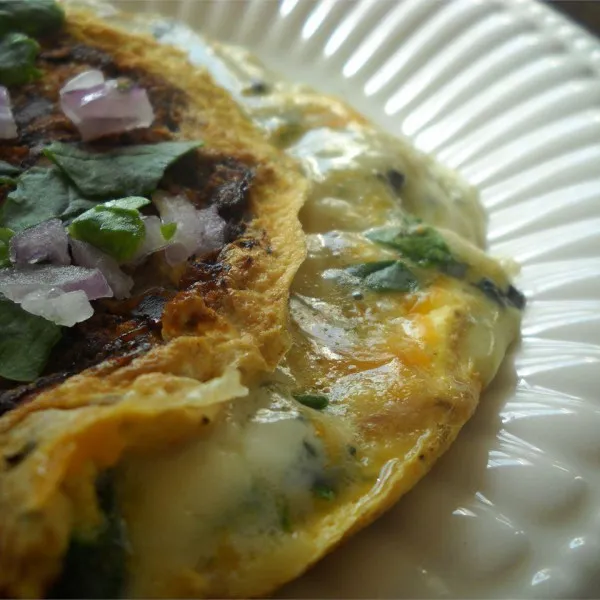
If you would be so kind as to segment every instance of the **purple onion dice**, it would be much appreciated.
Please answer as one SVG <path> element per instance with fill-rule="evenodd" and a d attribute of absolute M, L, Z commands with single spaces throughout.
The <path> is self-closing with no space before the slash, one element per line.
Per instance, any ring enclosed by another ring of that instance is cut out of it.
<path fill-rule="evenodd" d="M 113 293 L 106 279 L 99 269 L 92 269 L 71 265 L 67 266 L 47 265 L 33 265 L 16 269 L 0 269 L 0 292 L 13 301 L 19 303 L 30 293 L 36 291 L 48 291 L 55 289 L 65 292 L 70 292 L 80 290 L 85 292 L 88 300 L 92 300 L 105 297 L 112 297 Z"/>
<path fill-rule="evenodd" d="M 77 265 L 101 271 L 113 292 L 115 298 L 120 299 L 129 297 L 134 284 L 133 279 L 128 275 L 122 271 L 117 263 L 114 259 L 88 243 L 71 238 L 70 243 L 74 261 Z"/>
<path fill-rule="evenodd" d="M 91 70 L 83 73 L 70 80 L 60 91 L 60 101 L 63 112 L 77 127 L 84 141 L 92 140 L 111 134 L 121 133 L 135 129 L 148 127 L 154 122 L 154 112 L 149 100 L 146 90 L 134 84 L 117 80 L 105 80 L 101 71 Z"/>
<path fill-rule="evenodd" d="M 10 241 L 10 260 L 18 267 L 45 261 L 58 265 L 67 265 L 71 263 L 68 248 L 68 237 L 63 224 L 59 219 L 52 219 L 14 235 Z"/>
<path fill-rule="evenodd" d="M 205 209 L 197 210 L 197 216 L 203 226 L 203 233 L 201 242 L 194 252 L 200 254 L 210 252 L 221 248 L 225 242 L 225 234 L 226 222 L 219 216 L 217 207 L 214 205 Z"/>
<path fill-rule="evenodd" d="M 0 139 L 12 139 L 18 136 L 17 128 L 12 111 L 9 93 L 6 87 L 0 85 Z"/>
<path fill-rule="evenodd" d="M 136 264 L 140 262 L 146 257 L 167 247 L 172 242 L 165 240 L 161 228 L 162 224 L 161 220 L 156 216 L 144 216 L 143 220 L 145 228 L 145 236 L 143 242 L 130 262 Z"/>
<path fill-rule="evenodd" d="M 56 288 L 48 290 L 38 290 L 31 292 L 24 297 L 21 303 L 21 307 L 26 311 L 44 318 L 62 326 L 71 327 L 78 323 L 89 319 L 93 314 L 93 308 L 90 303 L 85 292 L 81 290 L 65 292 Z"/>
<path fill-rule="evenodd" d="M 163 223 L 176 223 L 177 227 L 176 232 L 165 252 L 168 263 L 173 265 L 183 262 L 192 255 L 205 253 L 219 248 L 224 244 L 226 223 L 218 214 L 215 206 L 204 209 L 198 210 L 184 196 L 168 196 L 161 193 L 154 194 L 153 200 L 159 211 Z"/>

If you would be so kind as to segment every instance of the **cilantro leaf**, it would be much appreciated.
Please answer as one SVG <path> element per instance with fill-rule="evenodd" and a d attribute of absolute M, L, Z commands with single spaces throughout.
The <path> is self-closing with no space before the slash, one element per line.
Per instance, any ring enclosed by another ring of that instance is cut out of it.
<path fill-rule="evenodd" d="M 17 304 L 0 295 L 0 376 L 6 379 L 24 382 L 34 381 L 42 372 L 52 349 L 61 338 L 61 327 L 41 317 L 26 312 Z"/>
<path fill-rule="evenodd" d="M 7 86 L 24 84 L 40 77 L 41 74 L 39 70 L 35 68 L 35 61 L 40 48 L 39 44 L 33 39 L 21 33 L 10 33 L 3 38 L 0 42 L 0 84 Z"/>
<path fill-rule="evenodd" d="M 95 533 L 94 537 L 73 535 L 63 560 L 62 572 L 49 591 L 47 598 L 123 598 L 123 590 L 126 582 L 127 540 L 126 532 L 115 489 L 115 475 L 113 470 L 102 471 L 96 480 L 96 491 L 97 501 L 104 518 L 103 526 L 99 527 Z"/>
<path fill-rule="evenodd" d="M 363 286 L 378 292 L 393 291 L 407 292 L 415 290 L 418 286 L 418 280 L 409 268 L 401 261 L 395 261 L 382 261 L 366 263 L 352 266 L 345 269 L 345 273 L 361 280 Z"/>
<path fill-rule="evenodd" d="M 74 219 L 68 229 L 72 237 L 89 243 L 113 257 L 121 263 L 133 257 L 136 251 L 145 238 L 145 227 L 139 211 L 136 209 L 104 204 L 94 207 Z"/>
<path fill-rule="evenodd" d="M 331 501 L 335 499 L 336 494 L 334 489 L 330 485 L 323 482 L 316 482 L 312 487 L 312 491 L 315 496 L 319 498 L 324 500 Z"/>
<path fill-rule="evenodd" d="M 176 233 L 177 227 L 177 223 L 173 222 L 171 223 L 167 223 L 160 226 L 161 233 L 163 237 L 166 241 L 170 241 Z"/>
<path fill-rule="evenodd" d="M 64 10 L 53 0 L 1 0 L 0 5 L 0 36 L 10 32 L 21 32 L 36 37 L 56 32 L 61 29 L 65 19 Z"/>
<path fill-rule="evenodd" d="M 9 243 L 14 234 L 13 230 L 6 228 L 0 228 L 0 267 L 8 267 L 12 265 L 9 258 Z"/>
<path fill-rule="evenodd" d="M 69 195 L 69 199 L 67 207 L 60 215 L 57 215 L 63 222 L 68 223 L 74 218 L 86 211 L 98 205 L 97 201 L 92 200 L 76 196 L 80 193 L 72 186 L 68 185 L 67 189 Z"/>
<path fill-rule="evenodd" d="M 149 199 L 141 197 L 128 197 L 114 200 L 103 203 L 103 206 L 108 207 L 112 207 L 123 208 L 127 209 L 136 210 L 151 203 Z"/>
<path fill-rule="evenodd" d="M 21 173 L 21 169 L 15 166 L 14 166 L 7 162 L 0 160 L 0 177 L 5 178 L 15 178 Z"/>
<path fill-rule="evenodd" d="M 0 185 L 4 185 L 12 187 L 15 187 L 17 183 L 17 180 L 12 177 L 4 176 L 0 175 Z"/>
<path fill-rule="evenodd" d="M 357 278 L 364 279 L 371 274 L 393 265 L 397 261 L 393 260 L 387 260 L 383 261 L 377 261 L 366 263 L 357 264 L 346 268 L 345 272 Z"/>
<path fill-rule="evenodd" d="M 289 504 L 284 497 L 280 502 L 278 506 L 279 514 L 279 520 L 281 529 L 286 533 L 290 533 L 293 531 L 293 527 L 290 508 Z"/>
<path fill-rule="evenodd" d="M 203 142 L 165 142 L 156 144 L 128 146 L 101 153 L 88 151 L 79 147 L 59 142 L 54 142 L 44 150 L 44 154 L 59 166 L 85 196 L 96 198 L 115 198 L 129 196 L 147 196 L 154 192 L 168 167 L 184 155 L 200 146 Z"/>
<path fill-rule="evenodd" d="M 17 232 L 39 224 L 52 218 L 68 219 L 96 205 L 96 202 L 83 198 L 79 192 L 73 187 L 57 168 L 49 168 L 33 167 L 21 175 L 17 181 L 17 188 L 8 195 L 0 212 L 0 224 Z"/>
<path fill-rule="evenodd" d="M 433 228 L 412 222 L 407 226 L 395 226 L 378 228 L 369 231 L 364 235 L 371 240 L 391 247 L 401 252 L 403 256 L 424 267 L 435 267 L 455 277 L 463 277 L 468 267 L 455 259 L 443 237 Z"/>

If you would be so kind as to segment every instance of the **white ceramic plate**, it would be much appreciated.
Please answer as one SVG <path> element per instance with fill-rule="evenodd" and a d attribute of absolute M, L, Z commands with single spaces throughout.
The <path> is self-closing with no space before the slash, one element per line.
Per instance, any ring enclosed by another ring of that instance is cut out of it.
<path fill-rule="evenodd" d="M 486 0 L 284 0 L 280 3 L 267 0 L 125 0 L 116 4 L 138 11 L 161 12 L 176 17 L 218 39 L 248 46 L 270 65 L 291 78 L 342 96 L 389 130 L 406 136 L 478 185 L 490 216 L 489 239 L 492 253 L 513 256 L 524 266 L 518 282 L 529 298 L 522 339 L 457 442 L 429 475 L 389 513 L 280 593 L 290 597 L 595 597 L 600 589 L 600 217 L 600 47 L 594 39 L 541 4 L 530 1 Z"/>

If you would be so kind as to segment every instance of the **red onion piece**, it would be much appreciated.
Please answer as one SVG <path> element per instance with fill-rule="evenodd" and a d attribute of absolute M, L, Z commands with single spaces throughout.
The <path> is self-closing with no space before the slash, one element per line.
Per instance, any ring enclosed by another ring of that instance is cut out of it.
<path fill-rule="evenodd" d="M 172 240 L 167 241 L 163 236 L 161 228 L 162 224 L 160 219 L 156 216 L 144 216 L 143 219 L 145 227 L 145 236 L 144 240 L 131 261 L 133 263 L 138 263 L 144 258 L 167 247 L 171 242 Z"/>
<path fill-rule="evenodd" d="M 202 242 L 194 253 L 199 254 L 210 252 L 221 248 L 225 242 L 225 235 L 226 221 L 220 217 L 216 206 L 213 205 L 205 209 L 198 210 L 198 217 L 204 228 Z"/>
<path fill-rule="evenodd" d="M 102 273 L 113 292 L 115 298 L 120 299 L 129 297 L 134 284 L 133 279 L 121 270 L 118 264 L 114 259 L 88 243 L 71 238 L 70 242 L 73 259 L 75 264 L 92 269 L 97 269 Z"/>
<path fill-rule="evenodd" d="M 59 219 L 52 219 L 14 235 L 10 241 L 9 251 L 11 260 L 17 267 L 44 261 L 59 265 L 69 265 L 71 261 L 68 251 L 68 237 L 63 224 Z"/>
<path fill-rule="evenodd" d="M 165 258 L 168 264 L 174 266 L 182 263 L 186 261 L 192 254 L 184 244 L 176 242 L 174 242 L 166 249 L 165 254 Z"/>
<path fill-rule="evenodd" d="M 17 129 L 13 114 L 11 109 L 11 105 L 9 93 L 6 87 L 0 85 L 0 139 L 12 139 L 18 137 Z"/>
<path fill-rule="evenodd" d="M 83 72 L 69 80 L 61 90 L 61 94 L 67 92 L 91 90 L 93 88 L 97 87 L 102 88 L 106 79 L 100 70 L 89 70 L 84 72 Z"/>
<path fill-rule="evenodd" d="M 175 234 L 165 252 L 166 259 L 169 264 L 174 265 L 184 261 L 194 254 L 202 254 L 219 248 L 224 244 L 226 223 L 218 214 L 215 205 L 205 209 L 197 210 L 184 196 L 168 196 L 162 193 L 154 194 L 153 200 L 159 211 L 163 223 L 177 223 L 177 229 Z"/>
<path fill-rule="evenodd" d="M 63 112 L 77 127 L 84 141 L 88 141 L 107 135 L 150 126 L 154 120 L 154 112 L 145 90 L 138 86 L 113 80 L 106 80 L 100 71 L 93 70 L 85 72 L 70 80 L 60 91 L 60 101 Z"/>
<path fill-rule="evenodd" d="M 48 291 L 55 288 L 64 292 L 70 292 L 80 290 L 84 291 L 89 300 L 105 297 L 112 297 L 113 293 L 106 279 L 99 269 L 90 269 L 78 266 L 35 265 L 14 269 L 0 269 L 0 292 L 13 301 L 19 303 L 30 293 L 36 291 Z"/>
<path fill-rule="evenodd" d="M 77 323 L 87 320 L 93 315 L 93 308 L 90 303 L 85 292 L 81 290 L 66 292 L 56 288 L 52 288 L 48 290 L 38 290 L 31 292 L 24 297 L 21 302 L 21 307 L 26 311 L 42 317 L 59 325 L 71 327 Z"/>

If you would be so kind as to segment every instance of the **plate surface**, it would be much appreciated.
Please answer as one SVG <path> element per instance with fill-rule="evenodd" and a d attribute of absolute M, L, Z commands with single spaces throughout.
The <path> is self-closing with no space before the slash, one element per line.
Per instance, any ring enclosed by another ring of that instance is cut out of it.
<path fill-rule="evenodd" d="M 245 45 L 287 77 L 342 96 L 391 132 L 403 134 L 478 185 L 489 216 L 490 252 L 515 258 L 524 266 L 517 282 L 529 298 L 522 339 L 483 398 L 478 412 L 434 471 L 385 516 L 280 593 L 288 597 L 487 597 L 596 597 L 600 585 L 600 189 L 600 44 L 545 6 L 531 1 L 478 0 L 284 0 L 280 3 L 267 0 L 125 0 L 115 4 L 136 11 L 160 12 L 176 17 L 222 41 Z"/>

